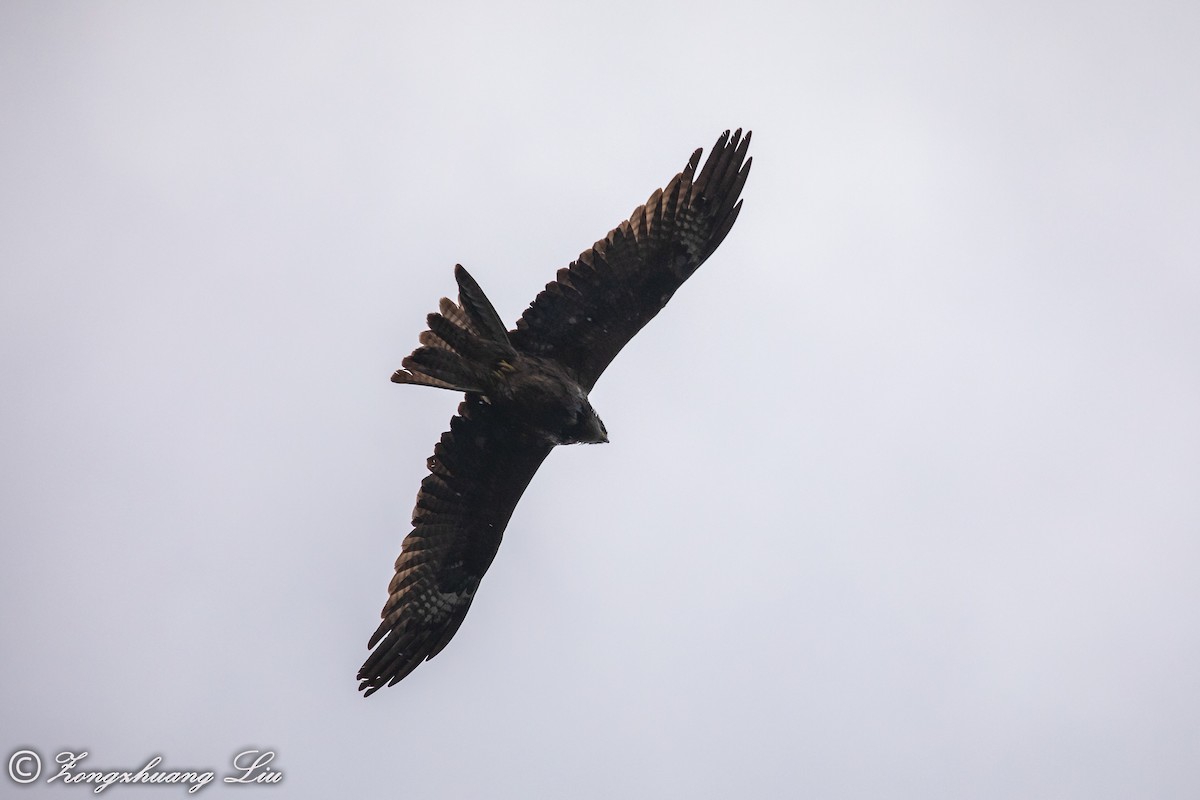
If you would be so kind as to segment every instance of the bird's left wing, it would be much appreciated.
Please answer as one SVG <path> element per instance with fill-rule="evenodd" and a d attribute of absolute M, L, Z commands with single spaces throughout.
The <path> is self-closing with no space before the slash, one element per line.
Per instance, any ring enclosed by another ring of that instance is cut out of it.
<path fill-rule="evenodd" d="M 498 413 L 480 395 L 468 394 L 428 461 L 429 475 L 423 480 L 413 515 L 413 529 L 403 542 L 380 625 L 367 646 L 374 649 L 358 673 L 360 688 L 368 696 L 385 685 L 395 684 L 425 660 L 437 655 L 454 635 L 466 615 L 480 581 L 495 556 L 505 528 L 520 497 L 553 446 L 537 440 Z"/>

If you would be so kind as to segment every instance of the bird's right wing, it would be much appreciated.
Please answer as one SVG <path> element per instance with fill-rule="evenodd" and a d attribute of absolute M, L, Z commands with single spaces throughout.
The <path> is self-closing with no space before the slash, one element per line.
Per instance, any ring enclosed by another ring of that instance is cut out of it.
<path fill-rule="evenodd" d="M 696 150 L 682 172 L 635 210 L 629 218 L 558 274 L 538 295 L 509 334 L 510 343 L 520 351 L 551 358 L 571 370 L 576 379 L 588 392 L 618 352 L 660 311 L 683 282 L 713 253 L 732 227 L 742 206 L 739 197 L 753 161 L 746 158 L 751 136 L 738 130 L 731 135 L 727 130 L 719 139 L 697 175 L 701 150 Z"/>
<path fill-rule="evenodd" d="M 553 446 L 537 439 L 499 414 L 480 395 L 468 394 L 428 461 L 429 475 L 423 480 L 413 515 L 413 529 L 403 542 L 380 625 L 367 646 L 374 650 L 357 674 L 366 697 L 383 686 L 397 683 L 425 660 L 437 655 L 454 635 L 466 615 L 480 581 L 495 556 L 505 528 L 523 492 Z"/>

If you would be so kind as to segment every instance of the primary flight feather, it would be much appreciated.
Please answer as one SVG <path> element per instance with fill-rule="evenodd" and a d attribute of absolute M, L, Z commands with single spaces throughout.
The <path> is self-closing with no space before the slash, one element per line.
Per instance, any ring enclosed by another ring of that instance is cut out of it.
<path fill-rule="evenodd" d="M 740 131 L 723 133 L 697 175 L 701 149 L 694 152 L 684 169 L 622 223 L 557 274 L 526 310 L 513 329 L 508 331 L 485 294 L 463 266 L 455 266 L 459 303 L 443 298 L 419 340 L 421 344 L 392 377 L 393 382 L 432 386 L 467 393 L 427 463 L 430 474 L 423 479 L 412 518 L 413 531 L 404 539 L 379 626 L 367 645 L 374 650 L 358 672 L 359 688 L 369 695 L 406 677 L 420 663 L 437 655 L 457 632 L 496 553 L 514 507 L 540 465 L 556 444 L 607 443 L 607 432 L 587 396 L 609 363 L 726 237 L 742 206 L 739 196 L 753 161 L 746 156 L 751 136 Z"/>

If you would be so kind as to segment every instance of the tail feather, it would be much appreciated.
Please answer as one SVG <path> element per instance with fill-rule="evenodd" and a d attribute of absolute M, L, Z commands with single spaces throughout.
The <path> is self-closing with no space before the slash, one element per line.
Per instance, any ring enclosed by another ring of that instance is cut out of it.
<path fill-rule="evenodd" d="M 428 314 L 429 329 L 421 337 L 422 344 L 447 348 L 472 361 L 486 360 L 496 349 L 495 345 L 484 340 L 469 331 L 462 328 L 440 314 Z"/>
<path fill-rule="evenodd" d="M 443 297 L 440 301 L 439 308 L 441 315 L 459 327 L 468 330 L 472 330 L 472 326 L 470 321 L 461 307 L 448 298 Z"/>
<path fill-rule="evenodd" d="M 394 372 L 391 378 L 392 382 L 398 383 L 429 386 L 457 391 L 466 391 L 452 384 L 425 374 L 419 373 L 410 373 L 407 369 L 402 369 Z"/>
<path fill-rule="evenodd" d="M 486 392 L 485 387 L 480 375 L 471 362 L 451 350 L 434 347 L 418 347 L 401 362 L 408 375 L 399 369 L 391 378 L 397 384 L 419 383 L 426 385 L 445 384 L 445 388 L 465 392 Z M 417 380 L 408 380 L 409 375 Z M 437 382 L 431 384 L 430 379 Z"/>
<path fill-rule="evenodd" d="M 487 393 L 487 384 L 496 362 L 515 354 L 503 325 L 487 297 L 465 269 L 458 265 L 454 270 L 459 287 L 459 304 L 442 297 L 438 311 L 427 316 L 428 328 L 420 337 L 421 346 L 402 361 L 403 369 L 395 371 L 392 382 L 431 386 L 466 392 Z"/>
<path fill-rule="evenodd" d="M 460 305 L 472 323 L 472 329 L 481 336 L 509 347 L 506 328 L 492 305 L 482 290 L 462 265 L 455 265 L 455 275 L 459 288 L 459 297 Z"/>

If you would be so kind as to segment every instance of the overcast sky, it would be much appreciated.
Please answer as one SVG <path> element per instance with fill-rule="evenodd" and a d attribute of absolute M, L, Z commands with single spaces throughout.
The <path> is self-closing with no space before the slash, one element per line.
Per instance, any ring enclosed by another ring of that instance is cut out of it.
<path fill-rule="evenodd" d="M 0 463 L 2 751 L 89 752 L 81 768 L 210 768 L 219 778 L 198 796 L 234 796 L 219 780 L 242 749 L 275 750 L 284 785 L 251 790 L 255 797 L 597 798 L 1191 798 L 1200 795 L 1200 13 L 1192 2 L 642 3 L 4 3 L 0 8 Z M 592 396 L 613 443 L 553 452 L 521 502 L 466 622 L 447 650 L 399 684 L 364 701 L 355 688 L 427 458 L 459 400 L 449 392 L 388 383 L 463 262 L 511 323 L 547 280 L 682 168 L 691 151 L 738 125 L 755 131 L 743 213 L 725 243 L 606 372 Z M 107 797 L 187 797 L 185 789 L 112 786 Z M 85 797 L 91 789 L 44 781 L 28 797 Z"/>

